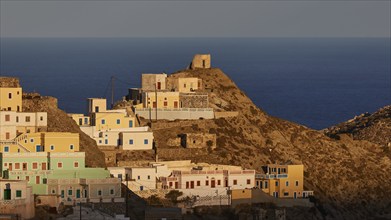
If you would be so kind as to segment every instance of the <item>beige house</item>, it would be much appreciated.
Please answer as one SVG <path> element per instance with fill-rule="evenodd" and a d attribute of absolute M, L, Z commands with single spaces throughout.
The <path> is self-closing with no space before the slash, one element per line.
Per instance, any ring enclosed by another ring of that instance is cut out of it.
<path fill-rule="evenodd" d="M 156 183 L 157 185 L 156 176 L 156 169 L 153 167 L 108 167 L 108 169 L 113 177 L 118 177 L 116 178 L 122 179 L 122 183 L 125 184 L 127 183 L 130 190 L 135 191 L 152 190 L 157 188 Z M 126 173 L 128 176 L 128 181 L 126 181 Z"/>
<path fill-rule="evenodd" d="M 142 94 L 142 98 L 143 108 L 158 108 L 171 109 L 176 108 L 174 109 L 180 108 L 179 103 L 179 92 L 163 91 L 154 92 L 150 91 L 152 92 L 143 92 Z M 157 101 L 156 99 L 157 96 Z"/>
<path fill-rule="evenodd" d="M 47 127 L 47 112 L 24 112 L 4 111 L 0 111 L 0 140 L 10 140 L 23 133 L 31 133 L 35 132 L 46 131 Z"/>
<path fill-rule="evenodd" d="M 176 78 L 172 77 L 168 77 L 167 80 L 167 89 L 171 91 L 176 91 L 185 93 L 194 92 L 202 89 L 202 80 L 198 78 L 194 77 L 182 77 Z"/>
<path fill-rule="evenodd" d="M 166 81 L 167 75 L 163 73 L 157 74 L 151 74 L 143 73 L 142 76 L 141 82 L 142 90 L 146 91 L 159 90 L 165 90 L 166 88 Z"/>
<path fill-rule="evenodd" d="M 177 189 L 184 192 L 184 194 L 189 195 L 203 196 L 226 195 L 229 189 L 243 189 L 250 188 L 254 187 L 255 179 L 255 170 L 241 170 L 237 171 L 223 170 L 193 170 L 188 171 L 173 171 L 171 176 L 165 177 L 161 177 L 162 184 L 163 188 L 170 189 Z"/>
<path fill-rule="evenodd" d="M 10 180 L 0 179 L 0 214 L 16 214 L 22 219 L 29 219 L 35 217 L 34 197 L 32 193 L 32 187 L 27 185 L 27 181 L 17 180 Z"/>
<path fill-rule="evenodd" d="M 119 137 L 120 143 L 119 148 L 123 150 L 148 150 L 153 149 L 153 143 L 154 139 L 153 132 L 148 130 L 148 127 L 142 127 L 145 128 L 144 131 L 124 131 L 119 133 Z"/>
<path fill-rule="evenodd" d="M 88 105 L 88 112 L 90 113 L 101 112 L 105 112 L 107 109 L 107 100 L 103 98 L 89 98 L 87 99 Z"/>

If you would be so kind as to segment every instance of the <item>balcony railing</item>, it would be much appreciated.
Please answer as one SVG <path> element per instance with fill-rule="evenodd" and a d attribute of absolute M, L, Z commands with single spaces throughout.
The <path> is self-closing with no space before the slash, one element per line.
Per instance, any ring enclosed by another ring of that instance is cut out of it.
<path fill-rule="evenodd" d="M 258 179 L 275 179 L 288 178 L 288 174 L 257 174 L 254 176 Z"/>

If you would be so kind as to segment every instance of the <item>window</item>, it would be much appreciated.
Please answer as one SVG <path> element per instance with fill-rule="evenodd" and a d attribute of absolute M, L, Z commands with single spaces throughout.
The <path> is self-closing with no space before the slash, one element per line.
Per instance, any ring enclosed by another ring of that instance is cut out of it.
<path fill-rule="evenodd" d="M 170 189 L 173 185 L 173 183 L 171 182 L 169 182 L 169 187 Z"/>
<path fill-rule="evenodd" d="M 288 188 L 289 185 L 289 181 L 286 181 L 286 185 Z"/>
<path fill-rule="evenodd" d="M 98 190 L 98 196 L 101 196 L 102 194 L 102 190 Z"/>
<path fill-rule="evenodd" d="M 167 101 L 164 101 L 164 107 L 167 107 L 168 103 Z"/>
<path fill-rule="evenodd" d="M 139 179 L 137 180 L 140 180 L 140 176 L 136 177 Z"/>
<path fill-rule="evenodd" d="M 80 118 L 79 121 L 79 125 L 82 125 L 83 120 Z"/>
<path fill-rule="evenodd" d="M 30 116 L 26 116 L 25 120 L 26 122 L 30 122 Z"/>
<path fill-rule="evenodd" d="M 73 192 L 71 191 L 73 190 L 68 190 L 68 195 L 71 196 Z"/>
<path fill-rule="evenodd" d="M 148 139 L 144 139 L 144 144 L 148 144 Z"/>
<path fill-rule="evenodd" d="M 43 180 L 43 184 L 47 184 L 47 178 L 43 178 L 42 182 Z"/>
<path fill-rule="evenodd" d="M 120 124 L 120 119 L 117 119 L 116 123 L 117 121 L 117 124 Z"/>
<path fill-rule="evenodd" d="M 251 184 L 251 179 L 247 179 L 247 184 Z"/>
<path fill-rule="evenodd" d="M 265 189 L 269 188 L 268 187 L 268 182 L 266 181 L 265 180 L 264 185 Z"/>
<path fill-rule="evenodd" d="M 118 174 L 118 178 L 121 179 L 122 182 L 122 174 Z"/>
<path fill-rule="evenodd" d="M 84 118 L 84 124 L 88 124 L 88 118 Z"/>
<path fill-rule="evenodd" d="M 200 181 L 197 181 L 197 186 L 200 186 Z"/>
<path fill-rule="evenodd" d="M 207 186 L 209 185 L 209 181 L 207 179 L 205 182 L 206 187 Z"/>
<path fill-rule="evenodd" d="M 101 124 L 105 124 L 105 120 L 103 118 L 101 121 Z"/>
<path fill-rule="evenodd" d="M 217 185 L 221 185 L 221 180 L 218 180 L 217 183 Z"/>
<path fill-rule="evenodd" d="M 62 163 L 60 162 L 58 162 L 57 166 L 58 168 L 62 168 Z"/>
<path fill-rule="evenodd" d="M 299 186 L 299 181 L 295 181 L 295 185 L 298 186 Z"/>
<path fill-rule="evenodd" d="M 237 180 L 233 180 L 233 185 L 237 185 Z"/>
<path fill-rule="evenodd" d="M 64 194 L 65 194 L 64 190 L 61 190 L 61 198 L 64 198 Z"/>
<path fill-rule="evenodd" d="M 4 148 L 4 152 L 9 152 L 9 146 L 5 146 Z"/>
<path fill-rule="evenodd" d="M 79 163 L 78 162 L 74 162 L 74 167 L 77 168 L 79 167 Z"/>
<path fill-rule="evenodd" d="M 284 192 L 284 196 L 289 196 L 289 192 Z"/>
<path fill-rule="evenodd" d="M 70 146 L 70 150 L 73 150 L 74 149 L 74 145 L 72 143 Z"/>
<path fill-rule="evenodd" d="M 110 189 L 110 195 L 114 195 L 114 189 Z"/>
<path fill-rule="evenodd" d="M 102 142 L 102 140 L 99 140 L 100 145 Z"/>
<path fill-rule="evenodd" d="M 38 164 L 39 163 L 35 162 L 33 163 L 32 164 L 32 168 L 34 169 L 38 169 Z"/>
<path fill-rule="evenodd" d="M 186 88 L 186 84 L 184 84 L 184 88 Z"/>
<path fill-rule="evenodd" d="M 105 139 L 105 144 L 108 144 L 108 139 Z"/>
<path fill-rule="evenodd" d="M 20 117 L 16 116 L 16 122 L 19 122 L 19 118 Z"/>
<path fill-rule="evenodd" d="M 10 115 L 5 115 L 5 121 L 10 121 Z"/>
<path fill-rule="evenodd" d="M 54 189 L 52 189 L 51 193 L 54 194 L 56 193 L 56 190 Z"/>
<path fill-rule="evenodd" d="M 40 121 L 43 121 L 43 116 L 41 116 L 40 119 Z"/>
<path fill-rule="evenodd" d="M 150 179 L 150 175 L 148 175 L 147 178 Z"/>
<path fill-rule="evenodd" d="M 16 196 L 17 198 L 21 198 L 22 196 L 22 191 L 20 190 L 16 190 Z"/>
<path fill-rule="evenodd" d="M 129 127 L 133 127 L 133 121 L 131 119 L 129 122 Z"/>
<path fill-rule="evenodd" d="M 25 178 L 28 183 L 29 181 L 29 176 L 26 176 Z"/>
<path fill-rule="evenodd" d="M 15 169 L 20 169 L 20 163 L 15 163 Z"/>
<path fill-rule="evenodd" d="M 9 99 L 12 99 L 12 93 L 9 93 L 8 95 Z"/>
<path fill-rule="evenodd" d="M 275 183 L 275 186 L 278 186 L 279 185 L 277 180 Z"/>
<path fill-rule="evenodd" d="M 133 145 L 133 139 L 130 139 L 129 142 L 130 145 Z"/>
<path fill-rule="evenodd" d="M 54 148 L 54 145 L 51 145 L 50 147 L 50 151 L 51 149 L 53 152 Z"/>
<path fill-rule="evenodd" d="M 33 143 L 34 141 L 33 137 L 32 139 L 31 137 L 30 142 Z"/>

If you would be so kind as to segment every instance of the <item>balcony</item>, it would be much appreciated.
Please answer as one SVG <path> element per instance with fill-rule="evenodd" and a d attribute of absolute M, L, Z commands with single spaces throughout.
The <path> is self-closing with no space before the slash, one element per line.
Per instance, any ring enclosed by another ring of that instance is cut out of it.
<path fill-rule="evenodd" d="M 277 179 L 288 178 L 288 174 L 256 174 L 255 177 L 257 179 Z"/>

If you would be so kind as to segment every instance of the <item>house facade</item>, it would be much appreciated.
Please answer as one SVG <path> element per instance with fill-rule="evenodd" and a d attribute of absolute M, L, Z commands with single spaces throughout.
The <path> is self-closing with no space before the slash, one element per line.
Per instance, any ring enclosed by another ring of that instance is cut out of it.
<path fill-rule="evenodd" d="M 32 187 L 28 185 L 26 181 L 16 180 L 8 180 L 0 179 L 0 214 L 13 214 L 17 213 L 21 219 L 29 219 L 34 217 L 35 213 L 34 201 L 34 197 L 32 191 Z"/>

